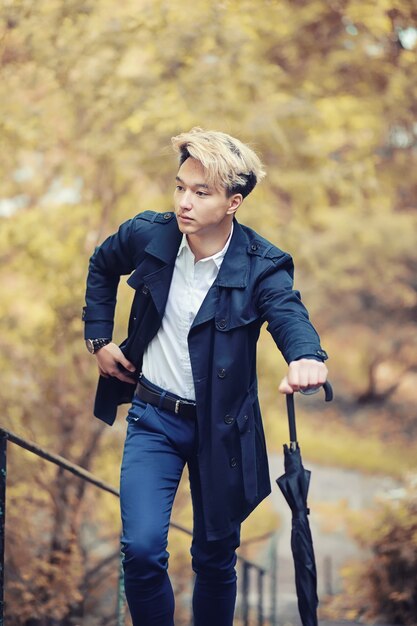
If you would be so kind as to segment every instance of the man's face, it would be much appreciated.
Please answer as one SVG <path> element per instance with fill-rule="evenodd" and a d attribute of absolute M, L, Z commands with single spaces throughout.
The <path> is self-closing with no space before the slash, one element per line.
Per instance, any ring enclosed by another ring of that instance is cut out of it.
<path fill-rule="evenodd" d="M 189 157 L 181 166 L 176 177 L 176 188 L 174 194 L 174 201 L 175 211 L 180 231 L 188 235 L 211 236 L 215 235 L 217 230 L 222 233 L 226 226 L 231 223 L 231 219 L 242 200 L 242 196 L 237 194 L 227 197 L 224 188 L 217 189 L 207 184 L 205 170 L 201 163 L 195 159 Z"/>

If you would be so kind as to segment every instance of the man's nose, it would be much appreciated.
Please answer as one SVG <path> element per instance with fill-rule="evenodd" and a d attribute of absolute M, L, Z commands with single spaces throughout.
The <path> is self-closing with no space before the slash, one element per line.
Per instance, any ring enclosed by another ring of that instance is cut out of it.
<path fill-rule="evenodd" d="M 191 190 L 185 190 L 183 194 L 181 196 L 180 202 L 180 206 L 183 210 L 188 209 L 192 208 L 192 195 L 190 191 Z"/>

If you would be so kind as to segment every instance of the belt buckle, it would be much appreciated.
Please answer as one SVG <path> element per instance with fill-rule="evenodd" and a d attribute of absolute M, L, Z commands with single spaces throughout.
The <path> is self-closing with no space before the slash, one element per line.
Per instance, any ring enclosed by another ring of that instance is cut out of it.
<path fill-rule="evenodd" d="M 179 413 L 180 406 L 181 402 L 178 398 L 175 402 L 175 406 L 174 413 L 177 414 Z"/>

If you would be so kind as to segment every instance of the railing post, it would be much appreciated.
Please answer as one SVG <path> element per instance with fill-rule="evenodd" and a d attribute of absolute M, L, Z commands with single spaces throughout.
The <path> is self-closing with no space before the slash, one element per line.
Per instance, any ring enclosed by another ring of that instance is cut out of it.
<path fill-rule="evenodd" d="M 258 570 L 258 626 L 263 626 L 263 580 L 264 572 L 262 569 Z"/>
<path fill-rule="evenodd" d="M 270 565 L 270 596 L 271 600 L 270 611 L 270 626 L 277 626 L 277 565 L 278 567 L 277 550 L 278 547 L 277 542 L 277 533 L 274 533 L 271 542 Z"/>
<path fill-rule="evenodd" d="M 116 626 L 124 626 L 125 624 L 126 602 L 125 597 L 124 580 L 123 557 L 123 551 L 120 552 L 119 563 L 118 590 L 117 597 L 117 619 Z"/>
<path fill-rule="evenodd" d="M 196 581 L 196 575 L 194 571 L 193 573 L 191 587 L 191 594 L 190 592 L 191 600 L 191 605 L 193 601 L 193 599 L 194 589 Z M 193 608 L 190 613 L 190 621 L 189 626 L 194 626 L 194 619 Z"/>
<path fill-rule="evenodd" d="M 0 430 L 0 626 L 3 626 L 4 622 L 4 574 L 5 552 L 5 531 L 6 509 L 6 483 L 7 461 L 7 435 L 4 431 Z"/>
<path fill-rule="evenodd" d="M 249 574 L 250 564 L 243 560 L 243 572 L 241 589 L 242 599 L 242 616 L 243 626 L 249 626 Z"/>
<path fill-rule="evenodd" d="M 332 578 L 332 561 L 331 556 L 324 556 L 323 570 L 324 574 L 323 577 L 324 579 L 325 593 L 330 596 L 333 595 Z"/>

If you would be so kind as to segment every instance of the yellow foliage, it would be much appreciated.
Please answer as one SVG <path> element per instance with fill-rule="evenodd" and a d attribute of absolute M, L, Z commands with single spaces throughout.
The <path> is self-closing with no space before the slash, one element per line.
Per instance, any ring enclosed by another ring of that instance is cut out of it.
<path fill-rule="evenodd" d="M 311 458 L 371 471 L 399 474 L 416 465 L 415 437 L 416 303 L 416 158 L 415 103 L 417 93 L 416 48 L 401 43 L 401 31 L 417 27 L 414 9 L 408 0 L 309 2 L 253 0 L 196 1 L 185 6 L 177 0 L 137 0 L 89 2 L 82 0 L 22 0 L 4 3 L 0 10 L 0 131 L 2 138 L 0 212 L 0 366 L 2 373 L 1 405 L 4 425 L 76 461 L 84 459 L 89 445 L 93 447 L 87 463 L 101 476 L 116 485 L 124 433 L 123 408 L 116 428 L 107 431 L 91 418 L 96 372 L 83 346 L 80 315 L 88 259 L 95 246 L 124 220 L 144 209 L 170 210 L 175 162 L 169 147 L 169 137 L 194 125 L 225 130 L 250 143 L 261 153 L 269 172 L 265 181 L 243 204 L 238 218 L 295 256 L 297 283 L 330 355 L 329 368 L 337 392 L 334 411 L 311 399 L 300 410 L 303 450 Z M 9 496 L 19 510 L 33 512 L 41 505 L 52 525 L 59 512 L 56 502 L 69 509 L 65 520 L 80 546 L 83 525 L 115 549 L 118 532 L 118 503 L 108 495 L 80 496 L 78 517 L 72 516 L 65 498 L 61 500 L 56 469 L 33 460 L 19 450 L 10 457 Z M 286 366 L 264 331 L 259 346 L 260 387 L 270 450 L 287 440 L 286 420 L 277 398 L 277 383 Z M 32 524 L 33 540 L 20 560 L 31 565 L 29 582 L 41 574 L 40 552 L 52 537 L 42 535 L 46 521 L 35 517 Z M 121 281 L 115 338 L 123 339 L 132 291 Z M 266 504 L 244 527 L 248 538 L 277 524 Z M 14 517 L 15 547 L 25 544 L 29 515 Z M 180 564 L 188 549 L 184 538 L 174 539 Z M 16 624 L 23 623 L 19 602 L 8 604 Z M 52 575 L 63 616 L 60 571 Z M 177 519 L 191 520 L 189 506 L 183 498 Z M 76 498 L 70 480 L 61 489 L 66 498 Z M 28 586 L 24 590 L 32 598 L 37 586 Z M 66 524 L 59 541 L 69 541 Z M 79 588 L 68 591 L 76 604 Z M 91 565 L 101 560 L 94 550 Z"/>

